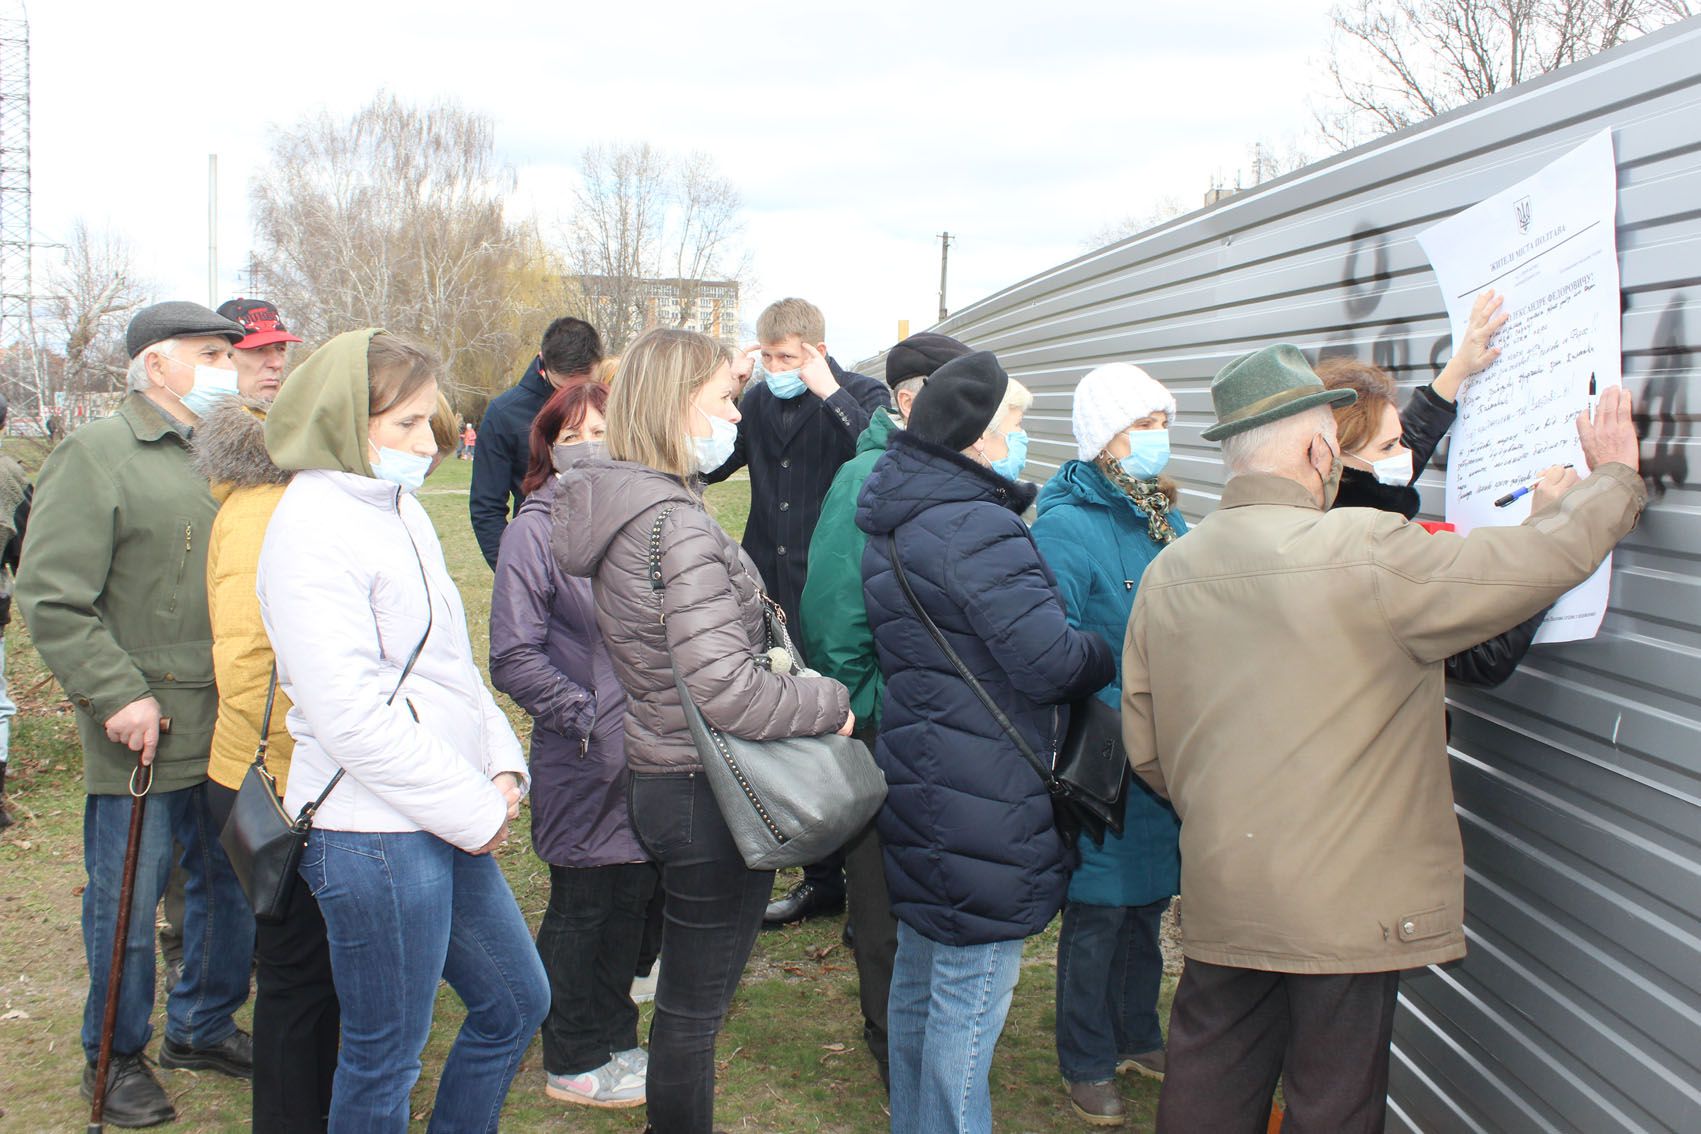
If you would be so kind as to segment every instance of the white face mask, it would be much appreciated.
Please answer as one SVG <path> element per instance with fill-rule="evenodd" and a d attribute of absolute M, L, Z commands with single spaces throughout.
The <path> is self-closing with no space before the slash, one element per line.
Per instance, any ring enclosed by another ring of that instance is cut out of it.
<path fill-rule="evenodd" d="M 1377 481 L 1383 485 L 1404 487 L 1409 485 L 1414 478 L 1413 467 L 1413 455 L 1409 449 L 1403 449 L 1399 454 L 1371 463 L 1371 470 Z"/>
<path fill-rule="evenodd" d="M 163 388 L 180 402 L 185 408 L 198 417 L 204 416 L 222 399 L 239 395 L 237 370 L 194 364 L 192 368 L 194 377 L 191 390 L 179 396 L 167 386 Z M 158 356 L 183 367 L 192 365 L 162 352 Z"/>
<path fill-rule="evenodd" d="M 697 464 L 697 472 L 706 474 L 720 467 L 732 456 L 736 443 L 737 425 L 723 418 L 710 416 L 696 406 L 692 407 L 707 420 L 711 429 L 710 437 L 692 437 Z"/>

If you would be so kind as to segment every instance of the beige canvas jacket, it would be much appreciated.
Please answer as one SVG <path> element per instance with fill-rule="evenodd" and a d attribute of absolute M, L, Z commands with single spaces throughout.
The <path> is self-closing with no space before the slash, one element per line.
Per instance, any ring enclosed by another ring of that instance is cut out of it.
<path fill-rule="evenodd" d="M 1157 557 L 1143 578 L 1124 646 L 1123 719 L 1129 758 L 1138 776 L 1173 802 L 1181 818 L 1184 951 L 1189 958 L 1220 965 L 1299 973 L 1400 971 L 1463 956 L 1463 854 L 1453 803 L 1444 730 L 1444 658 L 1516 625 L 1586 578 L 1639 517 L 1646 495 L 1635 471 L 1610 463 L 1522 526 L 1477 531 L 1468 538 L 1430 533 L 1394 514 L 1359 508 L 1323 512 L 1299 483 L 1270 476 L 1238 476 L 1227 485 L 1220 509 Z"/>

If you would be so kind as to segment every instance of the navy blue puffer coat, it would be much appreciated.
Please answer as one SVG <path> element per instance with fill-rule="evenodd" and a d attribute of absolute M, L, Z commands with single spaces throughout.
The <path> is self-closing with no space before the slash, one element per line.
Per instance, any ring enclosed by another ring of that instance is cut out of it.
<path fill-rule="evenodd" d="M 1045 785 L 937 646 L 904 597 L 889 562 L 887 533 L 895 534 L 897 552 L 918 599 L 978 680 L 1040 756 L 1047 759 L 1068 725 L 1067 702 L 1092 694 L 1116 675 L 1112 649 L 1099 635 L 1070 627 L 1060 592 L 1020 516 L 1036 490 L 1002 478 L 960 454 L 899 431 L 867 479 L 855 520 L 870 537 L 863 560 L 866 605 L 887 686 L 876 757 L 888 780 L 888 797 L 878 818 L 893 913 L 933 942 L 961 946 L 1024 938 L 1042 931 L 1063 903 L 1067 882 L 1066 849 L 1056 832 Z"/>

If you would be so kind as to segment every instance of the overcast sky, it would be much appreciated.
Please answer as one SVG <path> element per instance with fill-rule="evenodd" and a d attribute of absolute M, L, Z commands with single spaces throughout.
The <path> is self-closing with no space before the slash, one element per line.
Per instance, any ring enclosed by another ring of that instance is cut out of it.
<path fill-rule="evenodd" d="M 322 108 L 344 117 L 385 87 L 414 102 L 450 97 L 495 119 L 498 150 L 518 175 L 513 210 L 536 213 L 546 233 L 568 214 L 578 154 L 588 143 L 636 141 L 713 153 L 747 202 L 745 238 L 757 280 L 741 312 L 747 325 L 772 298 L 802 294 L 826 311 L 830 349 L 847 363 L 890 345 L 902 317 L 920 331 L 936 318 L 940 230 L 953 232 L 948 302 L 954 310 L 1082 252 L 1088 235 L 1169 195 L 1196 206 L 1212 180 L 1248 167 L 1254 141 L 1321 148 L 1307 139 L 1328 31 L 1327 0 L 1232 0 L 1182 5 L 1120 0 L 1013 5 L 983 0 L 918 3 L 575 3 L 305 0 L 276 4 L 39 0 L 31 4 L 34 222 L 37 241 L 61 240 L 76 218 L 126 237 L 159 296 L 207 300 L 207 154 L 218 153 L 220 298 L 239 293 L 249 248 L 248 186 L 264 165 L 269 128 Z M 45 249 L 35 259 L 40 273 L 57 253 Z"/>

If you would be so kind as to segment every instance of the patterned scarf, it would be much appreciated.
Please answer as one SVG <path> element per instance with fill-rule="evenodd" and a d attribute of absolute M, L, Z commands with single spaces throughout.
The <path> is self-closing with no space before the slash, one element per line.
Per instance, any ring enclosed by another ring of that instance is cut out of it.
<path fill-rule="evenodd" d="M 1170 497 L 1161 486 L 1159 479 L 1137 480 L 1127 474 L 1118 460 L 1102 453 L 1093 463 L 1116 488 L 1128 496 L 1135 509 L 1146 516 L 1149 537 L 1160 546 L 1173 542 L 1179 535 L 1168 520 L 1168 513 L 1172 505 Z"/>

